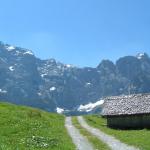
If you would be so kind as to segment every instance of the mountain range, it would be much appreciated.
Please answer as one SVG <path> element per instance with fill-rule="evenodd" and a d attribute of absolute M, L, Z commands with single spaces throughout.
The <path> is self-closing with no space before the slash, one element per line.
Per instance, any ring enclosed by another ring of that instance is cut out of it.
<path fill-rule="evenodd" d="M 63 109 L 68 110 L 76 110 L 82 105 L 95 102 L 100 99 L 107 96 L 113 96 L 125 94 L 144 93 L 150 92 L 150 57 L 145 53 L 140 53 L 135 56 L 127 56 L 120 58 L 114 63 L 109 60 L 102 60 L 100 64 L 96 68 L 88 67 L 81 68 L 68 64 L 64 64 L 53 59 L 42 60 L 36 57 L 30 50 L 5 44 L 2 42 L 0 42 L 0 100 L 17 104 L 22 105 L 26 105 L 43 109 L 49 111 L 55 111 Z"/>

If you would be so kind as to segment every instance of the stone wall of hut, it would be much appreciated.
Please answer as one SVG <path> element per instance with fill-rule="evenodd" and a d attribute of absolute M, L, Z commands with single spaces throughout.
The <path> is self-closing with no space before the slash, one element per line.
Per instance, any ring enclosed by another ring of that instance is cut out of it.
<path fill-rule="evenodd" d="M 137 115 L 123 116 L 107 117 L 107 124 L 109 127 L 116 128 L 150 128 L 150 114 L 148 115 Z"/>

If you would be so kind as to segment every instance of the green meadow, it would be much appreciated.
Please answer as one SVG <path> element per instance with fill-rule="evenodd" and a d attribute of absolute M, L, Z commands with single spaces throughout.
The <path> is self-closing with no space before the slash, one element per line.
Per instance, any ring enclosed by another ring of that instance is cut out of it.
<path fill-rule="evenodd" d="M 19 106 L 14 105 L 6 103 L 0 103 L 0 150 L 75 150 L 75 147 L 66 130 L 64 126 L 64 121 L 65 117 L 63 115 L 59 115 L 42 111 L 43 110 L 34 109 L 29 107 Z"/>

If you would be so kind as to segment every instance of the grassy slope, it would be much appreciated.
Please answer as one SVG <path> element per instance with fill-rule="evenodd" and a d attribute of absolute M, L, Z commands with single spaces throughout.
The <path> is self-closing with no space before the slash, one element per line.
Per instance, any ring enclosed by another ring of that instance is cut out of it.
<path fill-rule="evenodd" d="M 73 117 L 72 120 L 73 123 L 78 130 L 79 128 L 80 133 L 87 138 L 90 143 L 92 143 L 93 147 L 97 150 L 110 150 L 108 146 L 94 136 L 89 133 L 86 129 L 82 128 L 78 121 L 76 117 Z"/>
<path fill-rule="evenodd" d="M 75 148 L 69 136 L 68 135 L 66 130 L 64 126 L 64 116 L 59 115 L 46 112 L 40 110 L 34 109 L 27 107 L 18 106 L 10 104 L 2 103 L 0 103 L 0 150 L 24 150 L 28 149 L 29 150 L 40 150 L 38 149 L 47 150 L 64 150 L 74 150 Z"/>
<path fill-rule="evenodd" d="M 141 149 L 142 150 L 150 150 L 150 130 L 145 129 L 141 130 L 121 130 L 111 129 L 106 126 L 106 119 L 99 117 L 101 116 L 93 115 L 88 115 L 90 116 L 85 116 L 85 118 L 88 124 L 92 126 L 100 129 L 106 133 L 114 136 L 118 139 L 122 140 L 121 141 L 130 145 L 133 145 Z"/>

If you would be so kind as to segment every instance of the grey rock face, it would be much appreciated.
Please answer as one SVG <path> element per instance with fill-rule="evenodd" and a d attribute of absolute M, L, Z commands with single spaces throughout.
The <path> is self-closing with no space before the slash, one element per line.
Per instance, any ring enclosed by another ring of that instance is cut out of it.
<path fill-rule="evenodd" d="M 41 60 L 35 57 L 33 53 L 29 50 L 4 44 L 0 41 L 0 98 L 1 100 L 23 105 L 27 105 L 44 109 L 48 111 L 55 111 L 56 107 L 60 107 L 69 110 L 74 110 L 81 104 L 86 104 L 89 102 L 93 102 L 97 101 L 101 97 L 117 95 L 123 94 L 134 93 L 143 93 L 150 92 L 150 57 L 146 54 L 139 54 L 135 57 L 131 56 L 120 58 L 115 64 L 108 60 L 104 60 L 95 68 L 86 67 L 84 68 L 78 68 L 70 65 L 66 65 L 56 61 L 55 59 Z"/>

